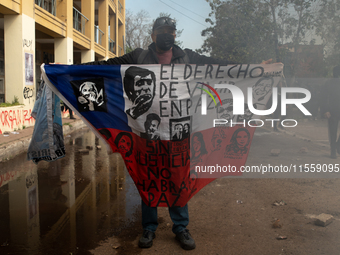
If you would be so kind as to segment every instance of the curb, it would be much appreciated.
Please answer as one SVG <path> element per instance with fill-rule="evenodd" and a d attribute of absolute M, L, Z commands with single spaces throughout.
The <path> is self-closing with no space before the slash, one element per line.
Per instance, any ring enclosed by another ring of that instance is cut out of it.
<path fill-rule="evenodd" d="M 12 158 L 17 155 L 27 151 L 29 145 L 32 138 L 32 133 L 31 135 L 17 140 L 3 145 L 0 148 L 0 162 L 4 162 Z M 63 133 L 64 137 L 69 134 L 81 128 L 86 127 L 86 125 L 82 120 L 78 120 L 73 122 L 71 123 L 73 124 L 63 124 Z"/>

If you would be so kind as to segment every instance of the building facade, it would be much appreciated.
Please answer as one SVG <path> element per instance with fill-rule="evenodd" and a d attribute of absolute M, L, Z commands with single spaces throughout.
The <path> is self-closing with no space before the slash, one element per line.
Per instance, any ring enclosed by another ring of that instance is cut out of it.
<path fill-rule="evenodd" d="M 9 107 L 0 107 L 0 133 L 17 130 L 34 125 L 34 120 L 30 114 L 34 105 L 36 92 L 40 81 L 40 64 L 56 62 L 64 64 L 76 64 L 98 60 L 124 55 L 125 21 L 125 0 L 0 0 L 0 103 L 17 101 L 22 105 Z"/>

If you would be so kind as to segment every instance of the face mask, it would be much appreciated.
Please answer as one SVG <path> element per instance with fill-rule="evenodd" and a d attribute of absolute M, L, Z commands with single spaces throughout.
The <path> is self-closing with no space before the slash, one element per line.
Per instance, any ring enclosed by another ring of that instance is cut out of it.
<path fill-rule="evenodd" d="M 162 33 L 164 34 L 158 34 L 156 38 L 156 44 L 158 48 L 164 51 L 168 51 L 169 50 L 173 47 L 174 43 L 174 36 L 172 34 L 166 33 Z"/>

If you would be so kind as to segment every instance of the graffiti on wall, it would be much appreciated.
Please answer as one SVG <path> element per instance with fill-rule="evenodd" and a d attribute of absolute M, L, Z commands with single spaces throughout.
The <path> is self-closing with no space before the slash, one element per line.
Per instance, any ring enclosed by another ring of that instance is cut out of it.
<path fill-rule="evenodd" d="M 23 39 L 23 47 L 26 48 L 24 47 L 32 48 L 31 45 L 32 47 L 33 40 L 31 40 Z"/>
<path fill-rule="evenodd" d="M 24 99 L 28 99 L 29 101 L 29 103 L 31 103 L 30 101 L 32 97 L 33 99 L 34 93 L 34 88 L 31 88 L 31 86 L 29 87 L 25 87 L 23 91 L 23 95 Z"/>
<path fill-rule="evenodd" d="M 0 187 L 1 187 L 6 184 L 10 181 L 13 180 L 19 176 L 17 175 L 21 172 L 20 171 L 11 171 L 0 175 Z"/>
<path fill-rule="evenodd" d="M 25 87 L 23 91 L 23 95 L 25 99 L 28 99 L 33 97 L 34 91 L 33 89 L 29 87 Z"/>
<path fill-rule="evenodd" d="M 4 128 L 11 129 L 11 130 L 16 127 L 22 125 L 29 126 L 33 125 L 35 121 L 33 117 L 31 116 L 32 110 L 33 109 L 15 109 L 5 110 L 7 109 L 1 110 L 0 108 L 0 126 Z"/>

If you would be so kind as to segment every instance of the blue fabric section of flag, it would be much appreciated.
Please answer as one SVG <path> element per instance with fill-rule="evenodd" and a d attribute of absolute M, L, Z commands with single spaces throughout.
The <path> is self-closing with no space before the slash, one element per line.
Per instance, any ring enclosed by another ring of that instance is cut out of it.
<path fill-rule="evenodd" d="M 104 84 L 106 97 L 105 99 L 107 107 L 107 112 L 97 111 L 83 111 L 79 113 L 92 123 L 95 128 L 112 128 L 125 131 L 131 131 L 131 129 L 128 125 L 128 121 L 126 113 L 124 111 L 125 104 L 123 94 L 123 87 L 120 69 L 120 65 L 110 65 L 106 66 L 100 65 L 55 65 L 51 68 L 52 65 L 45 65 L 45 72 L 51 82 L 72 106 L 79 112 L 78 103 L 78 99 L 74 92 L 74 91 L 70 82 L 80 80 L 104 78 Z"/>

